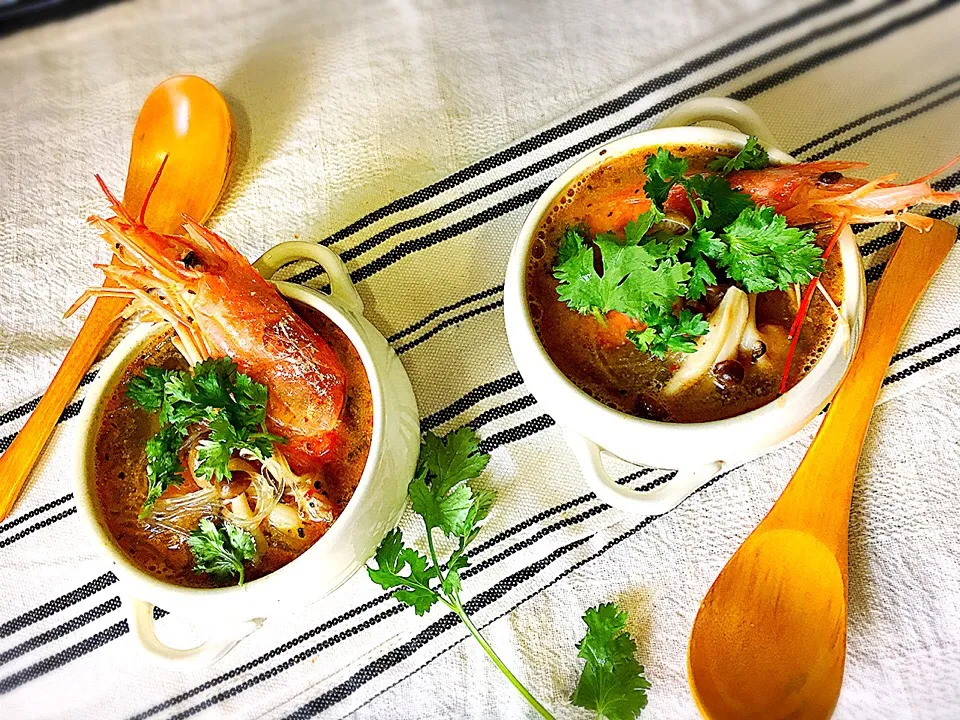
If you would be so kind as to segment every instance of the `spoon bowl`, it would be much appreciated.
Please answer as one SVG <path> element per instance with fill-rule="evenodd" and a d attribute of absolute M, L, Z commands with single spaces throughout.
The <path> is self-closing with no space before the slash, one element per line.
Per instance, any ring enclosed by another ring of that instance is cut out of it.
<path fill-rule="evenodd" d="M 137 216 L 164 160 L 169 158 L 150 197 L 144 216 L 144 224 L 155 232 L 182 234 L 182 214 L 202 223 L 209 217 L 223 193 L 235 149 L 235 127 L 228 105 L 220 92 L 210 82 L 195 76 L 175 76 L 159 84 L 145 100 L 135 126 L 123 202 L 125 209 Z"/>
<path fill-rule="evenodd" d="M 719 720 L 753 718 L 820 718 L 829 716 L 842 681 L 845 647 L 846 601 L 844 575 L 830 549 L 813 535 L 797 530 L 782 529 L 753 536 L 729 562 L 702 602 L 690 641 L 688 670 L 694 694 L 705 716 Z M 724 599 L 738 591 L 732 584 L 744 583 L 743 602 L 729 607 Z M 770 617 L 770 625 L 759 633 L 754 631 L 757 617 Z M 753 659 L 750 663 L 729 664 L 729 655 Z M 766 590 L 771 585 L 780 589 L 775 594 Z M 816 617 L 816 624 L 805 621 Z"/>
<path fill-rule="evenodd" d="M 209 82 L 195 76 L 175 76 L 161 83 L 147 97 L 135 126 L 123 205 L 134 218 L 141 217 L 150 230 L 165 233 L 181 233 L 182 215 L 186 214 L 199 222 L 205 221 L 214 210 L 225 188 L 234 154 L 235 130 L 229 107 L 220 92 Z M 27 478 L 63 411 L 77 389 L 82 378 L 122 320 L 121 314 L 129 302 L 123 298 L 104 297 L 97 299 L 53 380 L 22 429 L 0 458 L 0 522 L 8 516 Z M 149 202 L 144 209 L 144 201 L 149 195 Z"/>

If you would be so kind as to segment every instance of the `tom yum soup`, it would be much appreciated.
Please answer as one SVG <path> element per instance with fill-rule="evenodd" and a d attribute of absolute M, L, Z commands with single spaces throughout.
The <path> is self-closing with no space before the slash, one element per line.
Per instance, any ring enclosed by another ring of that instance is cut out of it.
<path fill-rule="evenodd" d="M 191 369 L 172 341 L 173 332 L 163 333 L 125 372 L 106 407 L 96 441 L 96 495 L 104 523 L 119 546 L 138 567 L 163 580 L 184 586 L 209 587 L 257 579 L 292 561 L 322 537 L 350 499 L 362 475 L 370 447 L 373 419 L 370 390 L 360 357 L 343 332 L 319 312 L 299 307 L 298 311 L 332 348 L 349 377 L 340 424 L 320 460 L 284 455 L 285 438 L 269 432 L 264 422 L 269 390 L 240 372 L 229 358 L 204 361 Z"/>
<path fill-rule="evenodd" d="M 618 411 L 643 418 L 676 422 L 705 422 L 739 415 L 764 405 L 800 381 L 816 363 L 831 340 L 844 286 L 840 252 L 833 252 L 841 232 L 851 222 L 899 221 L 923 229 L 931 220 L 907 211 L 918 202 L 951 202 L 956 194 L 933 192 L 924 178 L 908 185 L 893 185 L 891 175 L 871 182 L 842 174 L 863 163 L 828 161 L 773 167 L 759 142 L 751 137 L 743 149 L 686 146 L 662 147 L 613 158 L 577 179 L 561 192 L 541 221 L 527 257 L 526 286 L 529 312 L 542 345 L 558 369 L 583 391 Z"/>
<path fill-rule="evenodd" d="M 144 571 L 174 584 L 203 587 L 237 583 L 263 576 L 294 560 L 327 531 L 351 497 L 363 473 L 372 440 L 373 412 L 370 386 L 360 356 L 341 330 L 324 315 L 303 307 L 296 309 L 223 238 L 187 218 L 183 235 L 157 235 L 131 216 L 101 182 L 115 216 L 90 218 L 115 255 L 112 263 L 99 266 L 115 285 L 88 289 L 67 314 L 91 296 L 127 297 L 142 321 L 164 323 L 171 329 L 128 368 L 105 409 L 95 447 L 96 494 L 102 521 L 125 554 Z"/>

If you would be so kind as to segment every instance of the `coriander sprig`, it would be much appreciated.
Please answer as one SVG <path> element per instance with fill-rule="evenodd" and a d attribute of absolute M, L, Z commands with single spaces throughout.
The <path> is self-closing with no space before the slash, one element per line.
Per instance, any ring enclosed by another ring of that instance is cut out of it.
<path fill-rule="evenodd" d="M 243 563 L 254 558 L 257 554 L 255 539 L 251 533 L 228 522 L 218 525 L 208 518 L 203 518 L 196 529 L 188 536 L 187 543 L 195 559 L 195 571 L 208 573 L 217 578 L 239 577 L 238 584 L 243 586 L 245 577 Z"/>
<path fill-rule="evenodd" d="M 493 662 L 536 711 L 544 718 L 552 718 L 551 713 L 537 701 L 502 661 L 469 618 L 460 597 L 462 570 L 468 566 L 467 546 L 475 539 L 490 511 L 495 496 L 492 492 L 472 487 L 470 481 L 478 476 L 487 465 L 490 456 L 480 452 L 478 435 L 471 428 L 462 428 L 442 438 L 428 432 L 423 436 L 416 474 L 408 489 L 413 510 L 423 520 L 426 531 L 428 556 L 404 544 L 402 532 L 397 528 L 389 532 L 377 548 L 373 565 L 366 568 L 372 581 L 391 592 L 395 599 L 414 608 L 417 615 L 422 615 L 437 603 L 444 605 L 458 616 Z M 457 543 L 445 564 L 441 563 L 435 545 L 434 530 Z"/>
<path fill-rule="evenodd" d="M 707 165 L 708 169 L 725 175 L 730 172 L 744 169 L 755 170 L 766 168 L 770 163 L 767 151 L 760 143 L 757 137 L 750 136 L 744 146 L 737 154 L 730 158 L 720 156 L 714 159 Z"/>
<path fill-rule="evenodd" d="M 582 619 L 588 628 L 587 634 L 578 645 L 578 656 L 586 661 L 580 678 L 571 698 L 573 704 L 595 712 L 598 718 L 609 720 L 634 720 L 647 705 L 646 691 L 651 687 L 644 674 L 644 668 L 635 659 L 636 643 L 626 630 L 627 614 L 612 603 L 606 603 L 587 610 Z"/>
<path fill-rule="evenodd" d="M 126 393 L 141 409 L 159 414 L 160 430 L 146 443 L 148 492 L 139 518 L 148 517 L 155 502 L 169 486 L 182 484 L 183 468 L 179 459 L 181 445 L 193 427 L 202 423 L 208 427 L 208 436 L 197 444 L 197 467 L 192 469 L 201 479 L 222 481 L 230 479 L 229 461 L 237 451 L 245 450 L 262 461 L 272 456 L 274 444 L 286 442 L 283 437 L 266 432 L 265 423 L 268 388 L 238 371 L 237 366 L 230 358 L 207 359 L 194 366 L 191 371 L 166 370 L 159 367 L 146 367 L 141 375 L 132 379 Z"/>

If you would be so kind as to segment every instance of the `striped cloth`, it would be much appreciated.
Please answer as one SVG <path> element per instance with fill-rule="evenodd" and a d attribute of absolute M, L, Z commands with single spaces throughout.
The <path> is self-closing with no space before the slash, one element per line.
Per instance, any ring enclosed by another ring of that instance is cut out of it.
<path fill-rule="evenodd" d="M 502 279 L 509 248 L 532 201 L 565 166 L 596 144 L 651 126 L 671 107 L 698 94 L 730 95 L 755 107 L 791 153 L 808 160 L 837 156 L 870 161 L 870 172 L 917 177 L 955 155 L 960 106 L 960 9 L 952 2 L 749 0 L 731 3 L 684 0 L 653 8 L 568 2 L 512 7 L 460 2 L 313 5 L 255 0 L 219 5 L 196 0 L 188 3 L 133 2 L 0 40 L 0 264 L 0 449 L 9 445 L 83 319 L 59 320 L 59 313 L 96 275 L 89 265 L 105 255 L 81 219 L 104 205 L 89 177 L 97 170 L 120 187 L 134 111 L 151 86 L 171 72 L 193 70 L 223 87 L 239 112 L 241 168 L 214 225 L 252 257 L 295 234 L 328 244 L 346 260 L 374 323 L 387 335 L 410 373 L 427 428 L 476 427 L 493 459 L 481 481 L 500 497 L 463 580 L 467 607 L 503 658 L 557 717 L 586 717 L 567 702 L 579 670 L 574 648 L 585 607 L 614 599 L 627 609 L 652 686 L 646 718 L 696 718 L 685 677 L 686 639 L 700 600 L 724 562 L 769 508 L 798 462 L 814 428 L 775 454 L 729 471 L 666 516 L 641 519 L 622 516 L 587 493 L 556 425 L 529 394 L 509 355 L 502 320 Z M 274 618 L 216 666 L 186 674 L 152 666 L 130 640 L 122 586 L 78 536 L 75 500 L 66 491 L 74 418 L 85 394 L 80 388 L 12 517 L 0 526 L 0 717 L 186 718 L 202 712 L 207 717 L 517 718 L 529 711 L 456 621 L 438 609 L 419 619 L 359 574 L 331 597 L 300 612 Z M 953 252 L 924 299 L 891 365 L 860 471 L 851 523 L 849 648 L 839 718 L 954 718 L 960 716 L 960 520 L 953 483 L 960 472 L 960 254 Z M 871 288 L 881 274 L 897 233 L 884 226 L 857 229 Z M 167 615 L 159 623 L 162 634 L 188 639 L 192 619 Z M 619 467 L 636 487 L 667 480 L 670 473 Z M 307 266 L 287 273 L 308 284 L 323 284 Z M 941 190 L 960 186 L 960 171 L 938 179 Z M 956 223 L 956 204 L 931 213 Z M 405 533 L 421 536 L 407 516 Z"/>

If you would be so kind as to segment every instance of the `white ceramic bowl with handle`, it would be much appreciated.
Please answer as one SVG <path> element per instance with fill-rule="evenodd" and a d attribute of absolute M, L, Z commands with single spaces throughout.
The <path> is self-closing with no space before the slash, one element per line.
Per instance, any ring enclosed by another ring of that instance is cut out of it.
<path fill-rule="evenodd" d="M 775 164 L 791 164 L 797 161 L 782 151 L 763 122 L 747 105 L 725 98 L 699 98 L 679 106 L 659 123 L 658 128 L 625 137 L 593 150 L 570 167 L 547 188 L 529 213 L 511 252 L 505 283 L 505 320 L 509 343 L 518 368 L 531 392 L 559 424 L 590 488 L 606 503 L 625 512 L 653 515 L 668 511 L 723 470 L 775 449 L 811 421 L 827 405 L 847 370 L 861 333 L 865 308 L 865 286 L 860 253 L 849 227 L 840 235 L 838 247 L 844 271 L 842 303 L 835 333 L 817 364 L 797 384 L 771 403 L 733 418 L 701 423 L 669 423 L 637 418 L 612 409 L 589 396 L 561 373 L 540 343 L 528 308 L 526 282 L 529 252 L 541 220 L 558 198 L 581 176 L 619 156 L 640 150 L 679 145 L 741 148 L 751 134 L 761 139 Z M 621 486 L 608 474 L 600 460 L 603 450 L 633 464 L 678 470 L 672 480 L 644 493 Z M 721 121 L 736 128 L 738 132 L 694 125 L 705 120 Z"/>
<path fill-rule="evenodd" d="M 253 265 L 269 280 L 281 266 L 303 258 L 317 262 L 327 272 L 331 287 L 329 295 L 283 281 L 274 283 L 283 296 L 323 313 L 345 333 L 361 357 L 370 385 L 373 404 L 372 440 L 367 462 L 353 497 L 325 535 L 295 560 L 274 572 L 240 586 L 210 589 L 184 587 L 161 581 L 137 567 L 117 545 L 102 521 L 95 486 L 95 445 L 103 412 L 126 368 L 165 327 L 154 324 L 138 327 L 106 358 L 82 405 L 75 456 L 74 490 L 83 524 L 100 554 L 113 564 L 130 612 L 132 634 L 147 651 L 158 658 L 181 665 L 207 664 L 221 657 L 277 610 L 297 610 L 329 594 L 365 564 L 384 535 L 395 526 L 406 504 L 407 486 L 414 472 L 419 448 L 419 414 L 413 391 L 402 364 L 381 334 L 363 316 L 363 305 L 341 260 L 327 248 L 307 242 L 289 242 L 273 247 Z M 209 637 L 195 647 L 184 649 L 169 647 L 156 636 L 153 619 L 154 605 L 209 627 Z"/>

